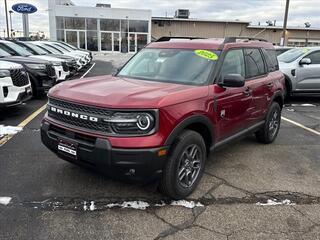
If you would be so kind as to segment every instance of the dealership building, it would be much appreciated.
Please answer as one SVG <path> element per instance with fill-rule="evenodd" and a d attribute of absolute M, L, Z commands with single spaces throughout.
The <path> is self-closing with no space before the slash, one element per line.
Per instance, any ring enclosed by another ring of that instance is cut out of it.
<path fill-rule="evenodd" d="M 77 6 L 70 0 L 49 0 L 49 18 L 50 38 L 53 40 L 59 40 L 68 42 L 78 47 L 94 51 L 119 52 L 135 52 L 151 41 L 151 10 L 113 8 L 108 4 L 98 4 L 94 7 Z"/>
<path fill-rule="evenodd" d="M 98 4 L 94 7 L 81 6 L 77 6 L 70 0 L 49 0 L 49 13 L 50 35 L 50 39 L 65 41 L 78 47 L 94 51 L 110 52 L 135 53 L 148 43 L 163 36 L 180 36 L 214 38 L 222 38 L 230 36 L 246 36 L 263 38 L 279 46 L 283 31 L 281 26 L 275 26 L 275 24 L 261 25 L 253 25 L 247 21 L 238 21 L 240 20 L 229 21 L 206 19 L 197 19 L 189 17 L 189 10 L 181 9 L 176 11 L 175 16 L 171 17 L 152 17 L 152 10 L 136 9 L 114 8 L 109 4 Z M 289 46 L 320 46 L 320 29 L 309 27 L 289 27 L 287 29 L 285 43 Z"/>

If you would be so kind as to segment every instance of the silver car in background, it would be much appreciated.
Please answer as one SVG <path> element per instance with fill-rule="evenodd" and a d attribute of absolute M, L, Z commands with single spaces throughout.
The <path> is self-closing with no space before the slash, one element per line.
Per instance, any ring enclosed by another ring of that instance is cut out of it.
<path fill-rule="evenodd" d="M 286 82 L 286 97 L 297 95 L 320 95 L 320 47 L 306 47 L 304 48 L 298 48 L 292 49 L 278 56 L 280 70 L 284 73 Z"/>

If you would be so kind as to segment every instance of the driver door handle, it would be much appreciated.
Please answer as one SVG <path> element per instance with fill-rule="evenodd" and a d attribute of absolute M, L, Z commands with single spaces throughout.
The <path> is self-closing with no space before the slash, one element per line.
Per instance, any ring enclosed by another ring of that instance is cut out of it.
<path fill-rule="evenodd" d="M 246 87 L 243 93 L 247 96 L 250 96 L 251 94 L 251 89 L 248 87 Z"/>

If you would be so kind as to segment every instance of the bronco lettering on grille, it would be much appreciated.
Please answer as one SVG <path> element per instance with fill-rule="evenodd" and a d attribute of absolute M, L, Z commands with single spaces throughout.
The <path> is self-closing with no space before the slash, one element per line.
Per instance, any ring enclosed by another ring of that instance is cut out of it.
<path fill-rule="evenodd" d="M 98 122 L 99 119 L 96 117 L 86 115 L 82 114 L 80 114 L 65 110 L 57 108 L 57 107 L 50 106 L 50 111 L 61 114 L 67 116 L 80 119 L 89 121 L 94 122 Z"/>

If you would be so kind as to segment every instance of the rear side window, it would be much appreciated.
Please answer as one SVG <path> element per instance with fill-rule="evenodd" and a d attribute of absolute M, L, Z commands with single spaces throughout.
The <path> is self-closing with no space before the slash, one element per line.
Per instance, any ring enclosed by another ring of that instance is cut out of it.
<path fill-rule="evenodd" d="M 276 50 L 270 49 L 266 50 L 263 50 L 264 54 L 268 69 L 268 72 L 273 72 L 279 70 L 279 66 L 277 57 Z"/>
<path fill-rule="evenodd" d="M 311 60 L 311 64 L 320 64 L 320 51 L 316 51 L 318 52 L 314 52 L 310 54 L 307 56 L 306 57 L 306 58 L 310 58 Z"/>
<path fill-rule="evenodd" d="M 246 78 L 250 78 L 258 76 L 263 75 L 266 73 L 265 65 L 261 54 L 259 49 L 245 49 L 244 52 L 245 52 L 246 70 Z"/>

